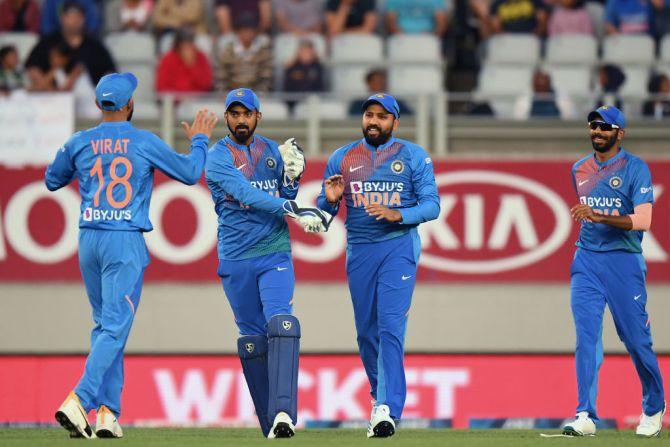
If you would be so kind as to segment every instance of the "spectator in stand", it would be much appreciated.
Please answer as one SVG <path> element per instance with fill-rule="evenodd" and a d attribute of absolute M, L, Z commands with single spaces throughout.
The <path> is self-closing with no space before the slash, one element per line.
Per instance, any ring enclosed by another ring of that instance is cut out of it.
<path fill-rule="evenodd" d="M 533 76 L 533 93 L 520 96 L 515 104 L 514 115 L 516 119 L 524 120 L 530 117 L 539 118 L 554 118 L 561 117 L 564 119 L 572 119 L 576 118 L 576 113 L 574 105 L 568 96 L 555 92 L 553 88 L 550 75 L 544 71 L 537 69 Z"/>
<path fill-rule="evenodd" d="M 362 113 L 362 109 L 363 105 L 367 100 L 370 95 L 377 93 L 388 92 L 387 71 L 382 68 L 374 68 L 366 74 L 365 80 L 368 90 L 368 95 L 364 97 L 354 99 L 350 102 L 349 111 L 349 115 L 353 117 L 360 117 Z M 396 97 L 397 102 L 399 106 L 400 116 L 407 116 L 413 114 L 412 110 L 408 107 L 404 101 Z"/>
<path fill-rule="evenodd" d="M 225 91 L 243 87 L 249 88 L 258 92 L 267 92 L 272 88 L 273 76 L 272 53 L 269 37 L 258 33 L 258 23 L 252 15 L 242 15 L 236 22 L 235 37 L 224 45 L 220 57 L 220 88 Z"/>
<path fill-rule="evenodd" d="M 68 63 L 64 70 L 69 73 L 76 73 L 76 67 L 81 66 L 83 71 L 87 72 L 91 85 L 95 85 L 103 75 L 117 71 L 108 51 L 101 42 L 85 33 L 85 11 L 79 2 L 70 1 L 64 3 L 60 18 L 59 32 L 42 38 L 32 50 L 25 65 L 32 90 L 52 90 L 54 86 L 54 70 L 62 67 L 54 67 L 54 62 L 60 65 L 65 57 Z M 58 46 L 56 52 L 51 51 Z"/>
<path fill-rule="evenodd" d="M 584 0 L 560 0 L 558 5 L 554 9 L 549 17 L 548 28 L 548 35 L 553 36 L 565 34 L 581 34 L 594 35 L 593 26 L 590 15 L 584 4 Z"/>
<path fill-rule="evenodd" d="M 0 94 L 7 94 L 14 90 L 23 89 L 24 87 L 24 79 L 19 67 L 19 60 L 18 53 L 15 47 L 10 45 L 0 47 Z"/>
<path fill-rule="evenodd" d="M 598 69 L 598 82 L 596 86 L 596 93 L 598 94 L 598 98 L 595 108 L 605 105 L 613 105 L 623 111 L 623 103 L 618 94 L 618 92 L 625 82 L 626 77 L 624 72 L 618 66 L 611 64 L 605 64 Z"/>
<path fill-rule="evenodd" d="M 283 33 L 290 33 L 302 36 L 311 33 L 321 33 L 323 29 L 323 12 L 322 3 L 318 0 L 275 0 L 274 6 L 276 21 L 279 31 Z"/>
<path fill-rule="evenodd" d="M 311 40 L 303 39 L 299 44 L 295 58 L 287 64 L 285 71 L 283 90 L 287 92 L 299 93 L 304 92 L 321 92 L 325 90 L 324 79 L 324 70 Z M 286 102 L 292 109 L 296 101 L 292 100 Z"/>
<path fill-rule="evenodd" d="M 33 0 L 2 0 L 0 3 L 0 32 L 27 32 L 38 33 L 40 29 L 40 10 L 38 4 Z"/>
<path fill-rule="evenodd" d="M 452 6 L 451 0 L 386 0 L 385 6 L 386 12 L 386 24 L 388 32 L 392 34 L 403 33 L 432 33 L 443 38 L 447 31 L 449 16 Z"/>
<path fill-rule="evenodd" d="M 258 34 L 268 33 L 272 24 L 271 7 L 270 0 L 215 0 L 215 12 L 220 34 L 224 35 L 233 33 L 236 27 L 236 23 L 243 17 L 248 21 L 250 16 L 256 24 Z"/>
<path fill-rule="evenodd" d="M 105 12 L 105 24 L 107 32 L 133 31 L 140 32 L 147 31 L 151 22 L 153 7 L 153 0 L 123 0 L 119 1 L 112 1 L 108 2 Z"/>
<path fill-rule="evenodd" d="M 191 28 L 197 33 L 207 33 L 203 4 L 202 0 L 156 0 L 154 7 L 153 23 L 154 29 L 159 36 L 169 32 L 175 32 L 180 29 L 185 28 Z"/>
<path fill-rule="evenodd" d="M 375 4 L 375 0 L 328 0 L 326 6 L 326 21 L 327 35 L 332 38 L 341 33 L 374 33 L 377 22 L 377 14 Z"/>
<path fill-rule="evenodd" d="M 97 35 L 101 28 L 102 21 L 100 13 L 94 1 L 92 0 L 45 0 L 42 5 L 41 26 L 40 33 L 45 36 L 51 35 L 60 31 L 61 22 L 60 18 L 65 5 L 74 2 L 79 4 L 85 16 L 85 32 L 90 35 Z"/>
<path fill-rule="evenodd" d="M 670 117 L 670 78 L 665 74 L 653 74 L 649 80 L 648 87 L 649 93 L 655 96 L 643 104 L 643 115 L 647 117 L 652 117 L 658 120 Z"/>
<path fill-rule="evenodd" d="M 651 3 L 647 0 L 607 0 L 605 7 L 605 14 L 604 19 L 606 32 L 610 35 L 615 34 L 653 34 L 653 8 Z"/>
<path fill-rule="evenodd" d="M 653 13 L 654 17 L 654 29 L 658 37 L 662 37 L 666 34 L 670 33 L 670 0 L 651 0 L 654 9 Z"/>
<path fill-rule="evenodd" d="M 493 33 L 533 33 L 539 36 L 544 36 L 546 33 L 547 19 L 548 15 L 544 5 L 541 0 L 494 0 L 491 6 L 490 16 L 491 18 L 491 29 Z"/>
<path fill-rule="evenodd" d="M 196 47 L 194 33 L 188 29 L 182 29 L 176 33 L 172 49 L 163 56 L 158 67 L 156 84 L 158 92 L 205 92 L 212 90 L 212 72 L 211 65 L 206 55 Z"/>

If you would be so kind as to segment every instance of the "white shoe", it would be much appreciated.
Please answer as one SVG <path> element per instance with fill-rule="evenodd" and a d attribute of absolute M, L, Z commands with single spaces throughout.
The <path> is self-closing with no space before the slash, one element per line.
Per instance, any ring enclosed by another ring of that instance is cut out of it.
<path fill-rule="evenodd" d="M 662 428 L 663 416 L 666 410 L 666 406 L 664 409 L 651 416 L 647 416 L 643 412 L 640 418 L 640 422 L 636 429 L 636 435 L 648 437 L 655 437 L 659 435 Z"/>
<path fill-rule="evenodd" d="M 588 416 L 588 412 L 579 412 L 576 418 L 573 422 L 566 424 L 563 429 L 563 434 L 567 435 L 576 436 L 591 436 L 595 435 L 596 431 L 596 426 L 592 419 Z"/>
<path fill-rule="evenodd" d="M 115 415 L 105 405 L 101 405 L 97 412 L 96 427 L 95 432 L 98 438 L 123 438 L 123 431 Z"/>
<path fill-rule="evenodd" d="M 88 421 L 86 412 L 80 403 L 78 396 L 72 390 L 55 414 L 55 418 L 61 426 L 70 432 L 70 437 L 75 438 L 85 438 L 90 439 L 96 437 Z"/>
<path fill-rule="evenodd" d="M 295 434 L 295 428 L 292 421 L 290 417 L 287 413 L 283 412 L 279 412 L 275 417 L 272 427 L 269 432 L 267 437 L 268 439 L 281 438 L 292 438 Z"/>
<path fill-rule="evenodd" d="M 375 437 L 384 438 L 393 436 L 395 432 L 395 423 L 390 415 L 390 410 L 388 406 L 383 404 L 373 408 L 371 418 L 367 432 L 367 437 L 370 438 Z"/>

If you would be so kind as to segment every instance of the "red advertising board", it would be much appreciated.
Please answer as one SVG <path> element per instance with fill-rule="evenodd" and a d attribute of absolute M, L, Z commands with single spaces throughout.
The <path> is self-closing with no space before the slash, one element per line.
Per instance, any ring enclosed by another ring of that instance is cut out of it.
<path fill-rule="evenodd" d="M 423 250 L 418 278 L 422 281 L 458 281 L 567 282 L 578 227 L 570 219 L 569 208 L 577 202 L 570 178 L 571 161 L 512 161 L 435 161 L 436 176 L 441 198 L 442 212 L 437 220 L 420 226 Z M 76 252 L 77 241 L 78 195 L 75 186 L 50 194 L 42 184 L 43 169 L 0 167 L 0 280 L 11 281 L 80 280 Z M 151 206 L 151 216 L 156 230 L 146 235 L 152 261 L 146 275 L 147 281 L 216 281 L 216 221 L 210 196 L 204 182 L 191 188 L 157 175 Z M 320 235 L 306 234 L 291 222 L 294 261 L 298 281 L 340 281 L 345 279 L 344 266 L 346 235 L 342 216 L 338 216 L 328 233 Z M 670 162 L 650 162 L 656 198 L 652 230 L 645 235 L 644 248 L 649 268 L 649 281 L 670 281 L 670 195 L 665 192 L 666 185 L 670 184 Z M 314 201 L 320 189 L 320 176 L 326 165 L 321 161 L 312 161 L 302 183 L 299 199 L 305 203 Z"/>
<path fill-rule="evenodd" d="M 576 406 L 576 386 L 572 356 L 523 355 L 408 355 L 406 361 L 408 391 L 404 418 L 453 419 L 454 427 L 467 427 L 470 420 L 477 418 L 570 418 Z M 128 356 L 125 363 L 126 382 L 123 396 L 122 423 L 144 425 L 191 425 L 254 424 L 255 417 L 238 358 L 231 356 Z M 80 377 L 86 359 L 78 356 L 60 357 L 0 356 L 0 423 L 51 423 L 55 410 Z M 311 420 L 361 420 L 368 418 L 370 407 L 369 385 L 358 357 L 352 355 L 310 356 L 301 357 L 299 383 L 299 419 L 301 423 Z M 632 363 L 627 356 L 608 356 L 600 372 L 598 407 L 601 418 L 615 418 L 621 427 L 636 420 L 641 411 L 641 388 Z M 670 382 L 670 355 L 658 358 L 666 383 Z"/>

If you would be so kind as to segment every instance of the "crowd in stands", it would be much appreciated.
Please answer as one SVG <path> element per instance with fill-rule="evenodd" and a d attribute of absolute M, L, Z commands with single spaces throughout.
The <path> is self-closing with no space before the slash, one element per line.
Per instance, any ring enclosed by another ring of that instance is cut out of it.
<path fill-rule="evenodd" d="M 103 74 L 125 68 L 106 45 L 106 37 L 122 33 L 149 35 L 155 40 L 155 54 L 146 54 L 146 63 L 152 64 L 155 92 L 198 93 L 227 90 L 243 86 L 262 92 L 276 91 L 290 93 L 327 92 L 333 87 L 334 78 L 325 47 L 342 34 L 394 36 L 430 35 L 439 41 L 451 68 L 458 67 L 458 60 L 451 60 L 450 47 L 467 32 L 474 33 L 480 44 L 477 54 L 482 58 L 491 37 L 500 34 L 529 34 L 544 39 L 562 35 L 588 35 L 598 37 L 621 34 L 647 34 L 659 40 L 670 28 L 670 0 L 607 0 L 603 3 L 580 0 L 107 0 L 0 0 L 0 39 L 4 33 L 32 33 L 40 36 L 24 57 L 11 42 L 0 40 L 0 93 L 20 89 L 32 91 L 73 91 L 83 97 L 91 97 L 94 86 Z M 571 116 L 570 98 L 554 90 L 550 74 L 538 66 L 532 77 L 532 89 L 515 99 L 514 116 L 562 117 Z M 617 65 L 605 64 L 598 67 L 593 90 L 598 94 L 598 102 L 622 103 L 617 93 L 627 76 Z M 670 81 L 665 73 L 652 72 L 648 84 L 652 99 L 643 104 L 642 114 L 657 118 L 670 116 L 670 101 L 662 97 L 670 92 Z M 388 67 L 372 64 L 360 74 L 368 93 L 388 89 Z M 297 40 L 294 53 L 277 65 L 276 49 L 277 35 L 293 35 Z M 348 97 L 350 114 L 357 114 L 365 92 L 359 91 Z M 485 103 L 474 103 L 470 110 L 474 114 L 494 114 L 493 108 Z M 412 105 L 401 102 L 401 114 L 412 114 Z M 296 99 L 288 99 L 289 107 L 294 107 Z"/>

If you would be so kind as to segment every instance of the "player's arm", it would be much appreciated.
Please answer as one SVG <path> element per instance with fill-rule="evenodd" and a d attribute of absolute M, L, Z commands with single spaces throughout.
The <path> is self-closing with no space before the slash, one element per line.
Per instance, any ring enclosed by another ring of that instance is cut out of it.
<path fill-rule="evenodd" d="M 612 216 L 599 214 L 595 213 L 592 208 L 585 204 L 581 204 L 574 206 L 571 210 L 572 215 L 575 220 L 579 222 L 585 221 L 604 224 L 627 231 L 648 231 L 651 225 L 653 201 L 653 187 L 650 172 L 646 164 L 640 164 L 632 180 L 630 188 L 630 192 L 634 207 L 633 214 L 618 216 Z"/>
<path fill-rule="evenodd" d="M 277 198 L 252 186 L 243 173 L 234 166 L 233 159 L 229 152 L 225 151 L 217 151 L 210 154 L 206 163 L 205 170 L 206 177 L 208 182 L 213 182 L 219 186 L 222 190 L 244 205 L 279 216 L 284 216 L 287 212 L 284 205 L 288 200 Z"/>
<path fill-rule="evenodd" d="M 330 158 L 327 164 L 321 191 L 317 199 L 317 206 L 323 210 L 334 216 L 338 213 L 340 205 L 344 192 L 344 184 L 340 169 L 341 157 L 338 150 Z"/>
<path fill-rule="evenodd" d="M 395 222 L 407 225 L 415 225 L 432 220 L 436 219 L 440 212 L 440 202 L 434 175 L 432 160 L 425 151 L 421 150 L 416 152 L 412 159 L 412 182 L 415 193 L 417 196 L 417 204 L 412 207 L 397 209 L 392 209 L 378 204 L 370 205 L 365 208 L 367 212 L 378 220 L 384 219 L 390 222 Z"/>
<path fill-rule="evenodd" d="M 53 191 L 57 190 L 71 183 L 74 178 L 75 172 L 76 171 L 74 163 L 71 157 L 70 149 L 72 140 L 69 140 L 63 147 L 58 150 L 54 160 L 47 168 L 45 174 L 45 183 L 48 190 Z"/>
<path fill-rule="evenodd" d="M 190 153 L 186 154 L 177 153 L 155 135 L 149 134 L 147 144 L 143 145 L 145 156 L 153 166 L 171 178 L 189 185 L 194 185 L 200 178 L 204 168 L 209 139 L 217 120 L 216 115 L 205 110 L 197 111 L 195 121 L 190 125 L 184 122 L 182 124 L 187 136 L 191 140 Z"/>

